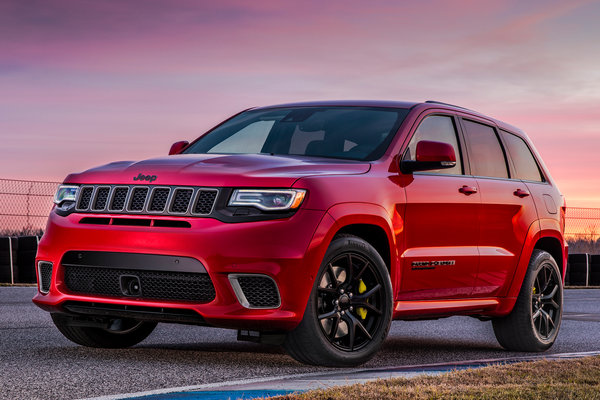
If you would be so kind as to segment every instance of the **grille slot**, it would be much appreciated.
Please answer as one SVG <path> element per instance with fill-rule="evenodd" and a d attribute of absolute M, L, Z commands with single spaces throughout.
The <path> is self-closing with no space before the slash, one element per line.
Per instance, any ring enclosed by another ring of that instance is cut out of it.
<path fill-rule="evenodd" d="M 114 191 L 111 203 L 108 211 L 122 211 L 124 208 L 127 196 L 129 189 L 128 187 L 117 187 Z"/>
<path fill-rule="evenodd" d="M 170 208 L 170 212 L 175 213 L 186 213 L 188 209 L 191 197 L 193 193 L 193 189 L 181 188 L 176 188 L 175 191 L 172 202 Z"/>
<path fill-rule="evenodd" d="M 104 187 L 99 187 L 97 190 L 93 206 L 92 205 L 92 210 L 97 211 L 101 211 L 105 209 L 107 204 L 107 202 L 110 192 L 110 187 L 106 186 Z"/>
<path fill-rule="evenodd" d="M 120 284 L 122 275 L 132 275 L 139 278 L 141 290 L 141 295 L 135 298 L 142 299 L 188 301 L 198 303 L 207 303 L 215 299 L 215 289 L 208 274 L 204 273 L 135 270 L 71 265 L 64 266 L 66 286 L 71 292 L 92 295 L 97 295 L 111 297 L 124 297 Z"/>
<path fill-rule="evenodd" d="M 89 209 L 94 187 L 91 186 L 87 186 L 82 188 L 80 193 L 79 198 L 77 209 L 85 210 Z"/>
<path fill-rule="evenodd" d="M 130 203 L 128 207 L 129 211 L 143 211 L 149 189 L 148 187 L 134 187 L 132 193 Z"/>
<path fill-rule="evenodd" d="M 269 309 L 279 307 L 281 304 L 279 292 L 276 284 L 273 279 L 265 275 L 243 274 L 233 274 L 228 276 L 239 301 L 244 307 L 249 308 Z"/>
<path fill-rule="evenodd" d="M 165 209 L 170 192 L 170 188 L 155 188 L 152 193 L 152 198 L 149 206 L 147 211 L 154 212 L 161 212 Z"/>
<path fill-rule="evenodd" d="M 51 283 L 52 275 L 53 264 L 49 262 L 40 261 L 38 264 L 38 268 L 39 284 L 40 292 L 46 294 L 49 292 Z"/>
<path fill-rule="evenodd" d="M 217 190 L 199 190 L 197 196 L 193 211 L 194 214 L 206 215 L 211 213 L 217 194 Z"/>

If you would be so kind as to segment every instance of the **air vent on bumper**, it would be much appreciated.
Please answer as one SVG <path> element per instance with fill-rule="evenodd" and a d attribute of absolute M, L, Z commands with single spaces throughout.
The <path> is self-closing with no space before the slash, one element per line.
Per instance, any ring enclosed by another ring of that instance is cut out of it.
<path fill-rule="evenodd" d="M 270 276 L 259 274 L 230 274 L 229 279 L 233 289 L 240 304 L 246 308 L 255 309 L 272 309 L 280 307 L 281 301 L 278 288 L 274 280 Z"/>

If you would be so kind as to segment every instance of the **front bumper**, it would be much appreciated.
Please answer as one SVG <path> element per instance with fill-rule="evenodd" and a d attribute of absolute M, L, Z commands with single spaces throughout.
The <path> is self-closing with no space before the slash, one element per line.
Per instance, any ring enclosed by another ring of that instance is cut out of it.
<path fill-rule="evenodd" d="M 301 321 L 315 277 L 326 249 L 325 233 L 333 224 L 333 219 L 323 211 L 301 210 L 287 219 L 230 224 L 210 218 L 186 218 L 192 228 L 148 226 L 91 225 L 79 223 L 85 214 L 74 214 L 64 217 L 51 213 L 45 233 L 39 245 L 36 262 L 44 261 L 53 263 L 52 279 L 47 294 L 38 293 L 33 299 L 34 303 L 49 312 L 68 312 L 65 304 L 88 304 L 137 307 L 142 306 L 155 309 L 192 310 L 200 315 L 207 325 L 227 328 L 259 330 L 291 330 Z M 199 261 L 209 275 L 215 290 L 215 299 L 202 305 L 190 301 L 150 300 L 124 296 L 83 295 L 71 292 L 65 283 L 64 267 L 61 263 L 66 253 L 71 251 L 131 253 L 160 255 L 191 258 Z M 245 274 L 261 274 L 271 278 L 277 285 L 281 301 L 279 307 L 270 309 L 251 309 L 243 306 L 235 292 L 231 277 L 241 276 Z M 143 216 L 126 216 L 130 218 L 148 218 Z"/>

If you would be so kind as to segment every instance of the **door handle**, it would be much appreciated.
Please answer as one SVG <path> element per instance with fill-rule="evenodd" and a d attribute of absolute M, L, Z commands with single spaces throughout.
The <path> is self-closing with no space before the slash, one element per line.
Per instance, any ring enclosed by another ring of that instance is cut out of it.
<path fill-rule="evenodd" d="M 459 192 L 468 196 L 469 195 L 476 193 L 477 193 L 478 190 L 477 187 L 476 187 L 464 185 L 462 187 L 458 189 Z"/>
<path fill-rule="evenodd" d="M 520 198 L 524 198 L 525 197 L 530 196 L 530 193 L 527 191 L 521 189 L 517 189 L 517 190 L 513 192 L 514 195 Z"/>

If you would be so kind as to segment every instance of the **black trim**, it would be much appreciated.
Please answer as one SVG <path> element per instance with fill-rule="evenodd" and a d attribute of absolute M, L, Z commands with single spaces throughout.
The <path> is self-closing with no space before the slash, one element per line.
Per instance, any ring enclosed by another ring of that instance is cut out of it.
<path fill-rule="evenodd" d="M 63 257 L 61 261 L 61 265 L 66 266 L 76 266 L 99 267 L 117 269 L 182 272 L 199 273 L 208 273 L 201 262 L 193 258 L 162 255 L 130 253 L 110 252 L 86 251 L 68 251 Z"/>
<path fill-rule="evenodd" d="M 93 317 L 106 317 L 129 318 L 133 319 L 160 322 L 172 322 L 197 325 L 208 325 L 200 314 L 190 309 L 180 309 L 156 307 L 125 305 L 97 303 L 74 301 L 68 301 L 63 304 L 62 308 L 69 314 L 82 315 Z"/>

